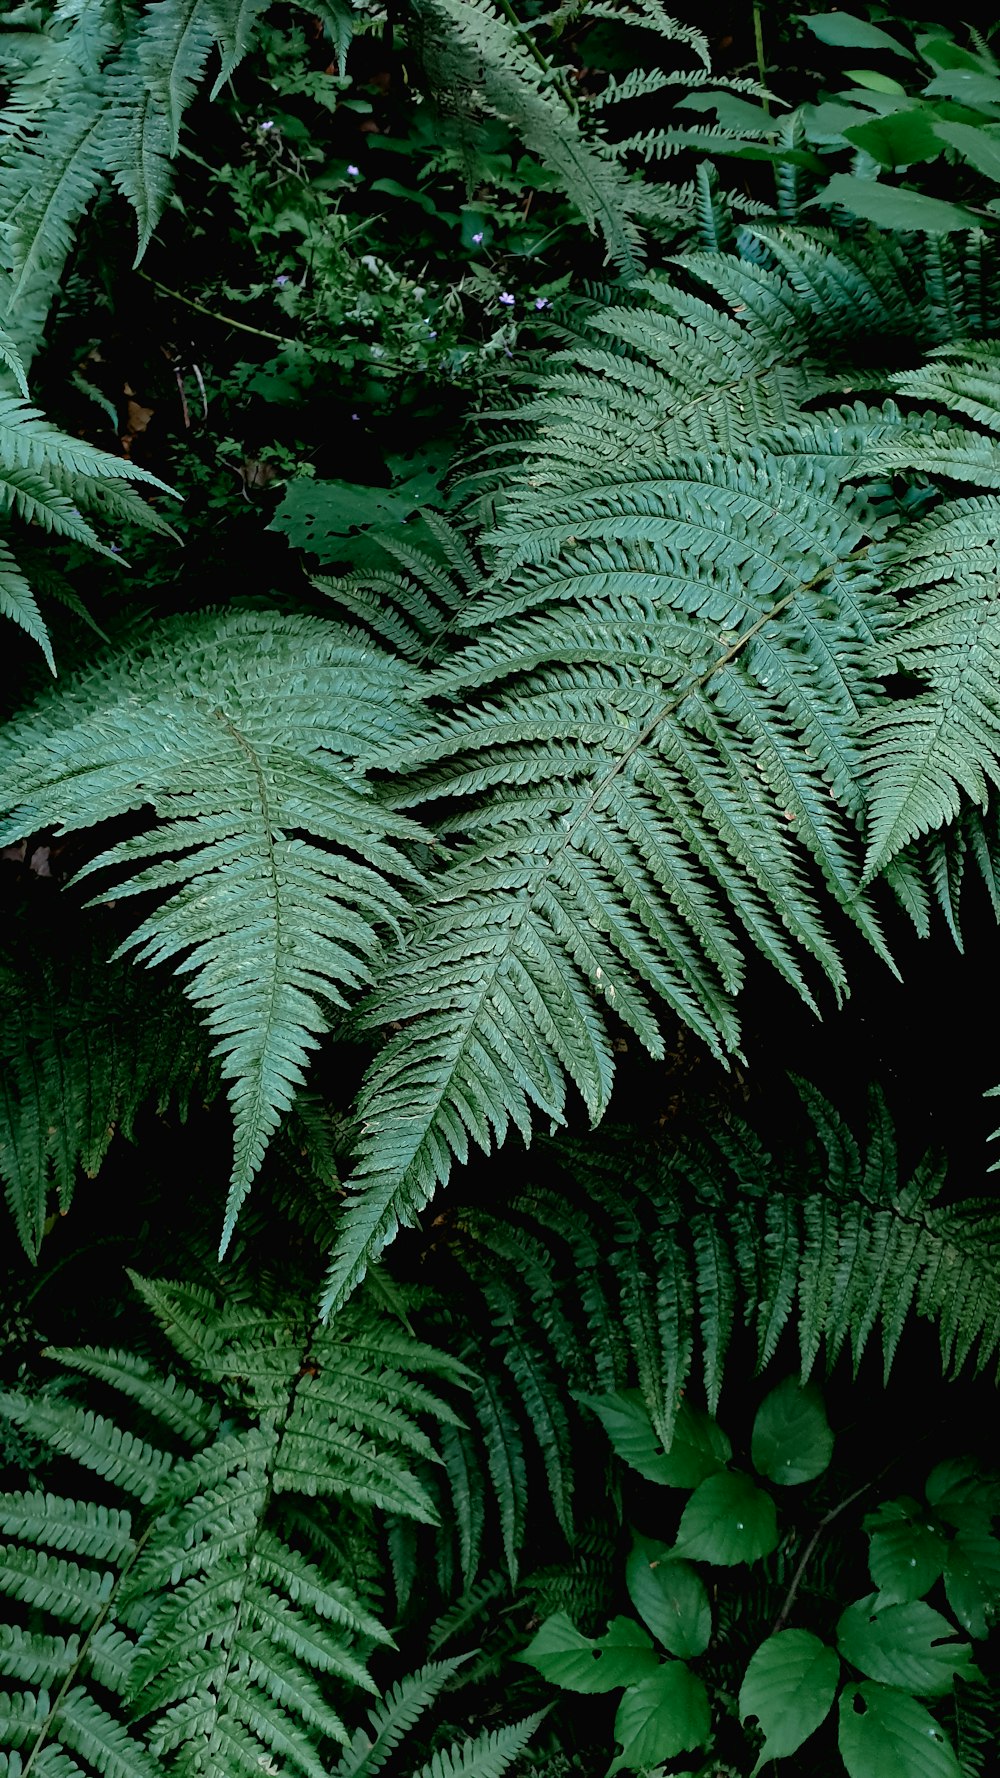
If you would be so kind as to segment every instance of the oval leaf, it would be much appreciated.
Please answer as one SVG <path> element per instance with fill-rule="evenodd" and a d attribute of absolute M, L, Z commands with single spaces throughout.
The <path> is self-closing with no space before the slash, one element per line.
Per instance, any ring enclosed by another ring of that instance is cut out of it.
<path fill-rule="evenodd" d="M 826 207 L 841 206 L 856 216 L 874 223 L 879 227 L 904 232 L 946 233 L 978 226 L 977 219 L 970 211 L 938 199 L 847 174 L 836 174 L 813 201 Z"/>
<path fill-rule="evenodd" d="M 1000 1614 L 1000 1543 L 984 1525 L 973 1522 L 959 1529 L 948 1548 L 944 1568 L 944 1583 L 949 1606 L 964 1629 L 973 1636 L 981 1638 L 988 1634 Z"/>
<path fill-rule="evenodd" d="M 725 1472 L 708 1478 L 695 1490 L 682 1515 L 676 1548 L 678 1556 L 728 1566 L 756 1560 L 772 1551 L 778 1543 L 775 1506 L 770 1496 L 756 1487 L 750 1478 L 742 1473 Z"/>
<path fill-rule="evenodd" d="M 767 1761 L 782 1758 L 796 1751 L 822 1723 L 832 1708 L 841 1666 L 837 1654 L 808 1631 L 788 1630 L 773 1634 L 752 1656 L 740 1691 L 739 1706 L 741 1720 L 756 1718 L 765 1738 L 752 1778 Z"/>
<path fill-rule="evenodd" d="M 731 1445 L 725 1433 L 708 1415 L 681 1404 L 676 1417 L 674 1435 L 667 1453 L 655 1432 L 640 1392 L 636 1389 L 599 1395 L 581 1395 L 576 1398 L 593 1410 L 601 1421 L 618 1456 L 646 1479 L 667 1486 L 683 1488 L 694 1488 L 706 1477 L 722 1469 L 731 1455 Z"/>
<path fill-rule="evenodd" d="M 943 1696 L 953 1689 L 955 1673 L 966 1674 L 971 1663 L 971 1644 L 955 1640 L 954 1625 L 922 1601 L 880 1606 L 874 1593 L 848 1607 L 838 1623 L 838 1643 L 842 1657 L 872 1679 L 925 1696 Z"/>
<path fill-rule="evenodd" d="M 821 42 L 834 47 L 886 49 L 913 60 L 911 51 L 900 44 L 887 33 L 866 20 L 856 18 L 843 11 L 838 10 L 828 13 L 815 15 L 799 15 L 801 21 Z"/>
<path fill-rule="evenodd" d="M 630 1597 L 638 1613 L 655 1637 L 671 1654 L 684 1658 L 700 1655 L 707 1647 L 711 1636 L 712 1618 L 707 1592 L 696 1570 L 688 1563 L 674 1558 L 671 1549 L 647 1539 L 637 1536 L 626 1566 L 626 1581 Z"/>
<path fill-rule="evenodd" d="M 814 1384 L 801 1385 L 795 1378 L 787 1378 L 771 1391 L 759 1408 L 753 1427 L 751 1454 L 755 1468 L 775 1483 L 792 1485 L 811 1480 L 824 1472 L 830 1461 L 834 1442 L 820 1391 Z"/>
<path fill-rule="evenodd" d="M 878 1684 L 866 1683 L 843 1690 L 840 1701 L 839 1747 L 849 1778 L 962 1778 L 961 1769 L 947 1737 L 928 1710 L 907 1694 Z"/>
<path fill-rule="evenodd" d="M 617 1770 L 647 1771 L 682 1752 L 698 1748 L 707 1741 L 710 1731 L 710 1710 L 705 1686 L 683 1662 L 671 1661 L 659 1666 L 658 1671 L 625 1691 L 615 1719 L 615 1737 L 622 1750 L 610 1768 L 608 1778 Z"/>
<path fill-rule="evenodd" d="M 659 1660 L 645 1631 L 632 1620 L 621 1617 L 614 1619 L 603 1637 L 589 1639 L 577 1630 L 564 1612 L 552 1615 L 544 1622 L 529 1646 L 515 1658 L 540 1672 L 544 1678 L 566 1690 L 584 1693 L 603 1693 L 631 1684 L 644 1675 L 656 1670 Z"/>
<path fill-rule="evenodd" d="M 914 1501 L 899 1500 L 884 1503 L 864 1521 L 870 1537 L 869 1566 L 872 1579 L 878 1589 L 880 1605 L 908 1602 L 922 1598 L 942 1573 L 948 1546 L 938 1530 L 930 1523 Z"/>

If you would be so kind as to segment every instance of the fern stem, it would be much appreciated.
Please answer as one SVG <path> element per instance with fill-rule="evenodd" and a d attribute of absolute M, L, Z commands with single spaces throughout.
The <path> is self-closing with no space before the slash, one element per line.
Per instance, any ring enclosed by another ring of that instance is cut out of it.
<path fill-rule="evenodd" d="M 755 47 L 757 65 L 760 82 L 762 87 L 766 87 L 767 69 L 764 50 L 762 23 L 762 11 L 761 0 L 753 0 L 753 16 Z M 765 94 L 762 99 L 763 110 L 770 116 L 770 103 Z"/>
<path fill-rule="evenodd" d="M 31 1769 L 36 1757 L 44 1745 L 63 1701 L 82 1666 L 95 1636 L 104 1622 L 128 1575 L 133 1568 L 155 1528 L 157 1520 L 153 1518 L 137 1542 L 81 1644 L 76 1658 L 70 1667 L 39 1730 L 21 1770 L 21 1778 L 30 1778 Z"/>
<path fill-rule="evenodd" d="M 562 75 L 556 74 L 550 61 L 518 18 L 510 0 L 497 0 L 498 7 L 510 24 L 517 36 L 547 77 L 552 78 L 557 89 L 571 111 L 575 112 L 577 107 Z"/>

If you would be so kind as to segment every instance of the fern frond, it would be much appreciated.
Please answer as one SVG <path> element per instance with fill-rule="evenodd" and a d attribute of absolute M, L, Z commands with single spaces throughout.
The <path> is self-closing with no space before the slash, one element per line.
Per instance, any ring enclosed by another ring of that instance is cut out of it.
<path fill-rule="evenodd" d="M 896 534 L 889 571 L 889 587 L 911 594 L 884 646 L 879 668 L 887 675 L 900 671 L 923 687 L 915 697 L 894 700 L 889 710 L 872 715 L 867 724 L 871 809 L 866 878 L 876 875 L 914 837 L 955 821 L 966 799 L 986 810 L 990 786 L 1000 783 L 1000 697 L 996 686 L 1000 661 L 1000 609 L 996 597 L 996 578 L 1000 560 L 996 539 L 1000 500 L 989 496 L 942 503 L 929 519 Z"/>
<path fill-rule="evenodd" d="M 522 1751 L 542 1720 L 544 1711 L 497 1730 L 485 1730 L 476 1739 L 469 1738 L 440 1750 L 415 1774 L 413 1778 L 500 1778 Z"/>
<path fill-rule="evenodd" d="M 170 153 L 177 153 L 182 116 L 192 99 L 215 39 L 216 29 L 213 0 L 151 0 L 143 15 L 138 40 L 139 61 L 146 87 L 168 120 Z"/>
<path fill-rule="evenodd" d="M 173 1102 L 184 1117 L 191 1097 L 200 1085 L 207 1099 L 218 1090 L 206 1062 L 201 1034 L 173 987 L 151 993 L 125 964 L 108 964 L 105 952 L 82 937 L 73 946 L 69 963 L 43 949 L 33 932 L 20 927 L 8 956 L 0 956 L 0 978 L 8 1011 L 0 1041 L 0 1170 L 18 1234 L 30 1258 L 38 1257 L 53 1186 L 62 1212 L 70 1210 L 80 1170 L 92 1178 L 100 1171 L 116 1130 L 131 1142 L 139 1109 L 148 1104 L 161 1113 Z"/>
<path fill-rule="evenodd" d="M 414 725 L 415 709 L 407 671 L 353 637 L 314 621 L 260 614 L 207 619 L 161 630 L 140 662 L 132 652 L 90 672 L 70 700 L 41 707 L 5 731 L 10 772 L 0 771 L 0 802 L 13 811 L 3 831 L 21 834 L 61 821 L 63 832 L 77 831 L 133 809 L 152 808 L 159 821 L 91 859 L 79 876 L 115 869 L 118 879 L 95 902 L 153 891 L 164 897 L 121 948 L 148 964 L 172 961 L 214 1038 L 235 1117 L 235 1152 L 223 1246 L 282 1112 L 287 1109 L 325 1025 L 322 1003 L 344 1006 L 347 992 L 366 981 L 381 930 L 395 928 L 406 904 L 391 879 L 417 885 L 420 878 L 399 845 L 422 831 L 374 798 L 358 760 L 373 761 Z"/>
<path fill-rule="evenodd" d="M 488 1305 L 505 1288 L 509 1307 L 504 1342 L 531 1352 L 540 1371 L 564 1348 L 540 1297 L 522 1290 L 512 1232 L 521 1246 L 537 1231 L 547 1249 L 548 1301 L 577 1324 L 577 1344 L 562 1372 L 576 1394 L 596 1400 L 634 1386 L 653 1433 L 669 1448 L 679 1407 L 697 1372 L 713 1413 L 723 1390 L 726 1357 L 739 1321 L 747 1321 L 763 1367 L 772 1360 L 782 1335 L 795 1330 L 803 1379 L 848 1348 L 855 1368 L 878 1336 L 887 1376 L 908 1323 L 921 1317 L 937 1327 L 943 1370 L 997 1372 L 1000 1362 L 1000 1218 L 989 1199 L 948 1200 L 942 1168 L 928 1159 L 902 1176 L 886 1107 L 874 1094 L 863 1144 L 813 1089 L 798 1083 L 816 1134 L 813 1149 L 766 1152 L 752 1129 L 733 1118 L 673 1134 L 669 1151 L 619 1139 L 608 1145 L 554 1143 L 551 1154 L 564 1165 L 558 1193 L 517 1191 L 491 1216 L 459 1208 L 452 1217 L 451 1251 L 468 1282 Z M 491 1376 L 493 1425 L 518 1427 L 534 1413 L 532 1389 L 515 1366 Z M 594 1252 L 584 1301 L 574 1263 L 582 1236 Z M 572 1425 L 565 1466 L 572 1475 L 586 1450 Z M 506 1538 L 517 1552 L 523 1525 L 521 1501 L 509 1515 Z M 487 1450 L 492 1474 L 498 1458 Z"/>
<path fill-rule="evenodd" d="M 103 1778 L 160 1778 L 164 1772 L 230 1778 L 278 1757 L 307 1778 L 322 1778 L 330 1743 L 350 1743 L 341 1712 L 345 1691 L 377 1691 L 366 1667 L 371 1648 L 392 1638 L 349 1584 L 308 1558 L 311 1519 L 321 1546 L 325 1497 L 368 1515 L 373 1506 L 429 1520 L 434 1508 L 408 1465 L 411 1455 L 434 1456 L 420 1421 L 455 1417 L 425 1379 L 456 1381 L 464 1368 L 363 1309 L 350 1311 L 333 1331 L 317 1326 L 291 1301 L 269 1311 L 226 1303 L 200 1292 L 203 1337 L 193 1350 L 194 1386 L 127 1352 L 49 1352 L 62 1373 L 57 1389 L 32 1399 L 6 1394 L 0 1408 L 61 1459 L 75 1460 L 139 1501 L 139 1512 L 32 1491 L 0 1497 L 0 1530 L 13 1541 L 0 1549 L 0 1592 L 30 1608 L 30 1627 L 0 1628 L 0 1674 L 39 1690 L 0 1697 L 0 1747 L 35 1748 L 44 1770 L 67 1755 L 81 1772 Z M 377 1710 L 375 1742 L 353 1745 L 364 1769 L 372 1772 L 459 1664 L 448 1660 L 399 1688 Z M 181 1454 L 159 1452 L 114 1420 L 65 1398 L 66 1375 L 75 1373 L 166 1430 Z M 183 1326 L 192 1292 L 162 1282 L 145 1290 L 182 1351 L 192 1351 Z"/>

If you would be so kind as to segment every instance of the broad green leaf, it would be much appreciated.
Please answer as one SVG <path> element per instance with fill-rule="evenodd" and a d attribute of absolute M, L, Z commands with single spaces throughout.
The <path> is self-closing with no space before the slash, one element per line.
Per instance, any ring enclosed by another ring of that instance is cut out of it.
<path fill-rule="evenodd" d="M 752 1461 L 758 1472 L 778 1484 L 792 1485 L 811 1480 L 824 1472 L 831 1459 L 834 1441 L 819 1388 L 811 1383 L 802 1386 L 795 1378 L 787 1378 L 768 1394 L 758 1411 L 753 1428 L 751 1450 Z"/>
<path fill-rule="evenodd" d="M 691 1488 L 723 1467 L 731 1454 L 730 1442 L 717 1423 L 706 1414 L 681 1404 L 676 1418 L 674 1435 L 668 1454 L 656 1434 L 639 1390 L 628 1390 L 594 1396 L 582 1395 L 577 1398 L 598 1415 L 618 1456 L 648 1480 L 672 1487 Z"/>
<path fill-rule="evenodd" d="M 849 1778 L 962 1778 L 961 1769 L 946 1735 L 929 1711 L 906 1693 L 882 1685 L 865 1683 L 855 1687 L 846 1686 L 840 1697 L 839 1747 Z"/>
<path fill-rule="evenodd" d="M 871 1577 L 879 1592 L 879 1604 L 904 1603 L 922 1598 L 942 1573 L 947 1547 L 946 1541 L 914 1501 L 899 1500 L 884 1503 L 864 1521 L 870 1537 L 869 1566 Z"/>
<path fill-rule="evenodd" d="M 755 1561 L 775 1548 L 778 1541 L 775 1506 L 770 1495 L 757 1488 L 750 1477 L 740 1472 L 725 1472 L 708 1478 L 695 1490 L 682 1515 L 676 1548 L 678 1554 L 686 1558 L 726 1566 Z"/>
<path fill-rule="evenodd" d="M 976 1508 L 986 1521 L 1000 1514 L 1000 1481 L 994 1472 L 985 1472 L 982 1465 L 975 1457 L 947 1458 L 936 1466 L 929 1476 L 925 1488 L 926 1497 L 940 1515 L 950 1521 L 952 1509 Z M 959 1523 L 965 1523 L 964 1512 L 960 1516 Z"/>
<path fill-rule="evenodd" d="M 924 89 L 925 96 L 950 98 L 975 108 L 1000 106 L 1000 81 L 997 77 L 964 69 L 952 69 L 939 74 Z"/>
<path fill-rule="evenodd" d="M 837 205 L 883 228 L 904 232 L 946 233 L 978 226 L 972 212 L 943 200 L 847 174 L 836 174 L 812 202 L 828 208 Z"/>
<path fill-rule="evenodd" d="M 846 140 L 888 168 L 906 167 L 916 163 L 933 159 L 943 151 L 931 118 L 926 111 L 916 108 L 906 108 L 845 128 L 843 134 Z"/>
<path fill-rule="evenodd" d="M 983 73 L 990 72 L 983 57 L 962 48 L 951 39 L 932 32 L 919 36 L 915 39 L 920 55 L 934 67 L 941 69 L 961 68 Z"/>
<path fill-rule="evenodd" d="M 658 1668 L 659 1660 L 645 1631 L 631 1619 L 616 1617 L 604 1635 L 590 1640 L 577 1630 L 565 1613 L 559 1611 L 545 1621 L 528 1647 L 516 1659 L 535 1668 L 544 1678 L 566 1690 L 584 1693 L 603 1693 L 629 1685 Z"/>
<path fill-rule="evenodd" d="M 707 1647 L 711 1636 L 712 1618 L 707 1592 L 696 1570 L 687 1562 L 673 1557 L 672 1551 L 661 1544 L 637 1535 L 626 1566 L 626 1582 L 630 1598 L 640 1616 L 656 1638 L 671 1654 L 684 1658 L 701 1655 Z"/>
<path fill-rule="evenodd" d="M 714 111 L 719 124 L 724 128 L 739 131 L 757 131 L 767 134 L 774 134 L 777 126 L 775 118 L 759 104 L 752 104 L 736 95 L 719 92 L 696 91 L 677 101 L 676 110 L 688 109 L 701 112 Z"/>
<path fill-rule="evenodd" d="M 886 49 L 910 59 L 914 59 L 911 51 L 877 26 L 839 10 L 823 14 L 799 15 L 800 20 L 821 42 L 834 47 Z"/>
<path fill-rule="evenodd" d="M 766 1762 L 791 1755 L 823 1723 L 833 1704 L 840 1672 L 839 1656 L 812 1633 L 798 1630 L 783 1630 L 769 1637 L 754 1654 L 746 1671 L 739 1697 L 740 1720 L 756 1719 L 766 1739 L 751 1778 L 755 1778 Z"/>
<path fill-rule="evenodd" d="M 936 136 L 959 152 L 966 161 L 987 177 L 1000 183 L 1000 141 L 986 133 L 985 129 L 958 122 L 939 122 L 933 126 Z"/>
<path fill-rule="evenodd" d="M 850 126 L 870 122 L 872 113 L 857 105 L 828 101 L 814 105 L 807 104 L 799 108 L 797 115 L 801 118 L 805 136 L 808 141 L 825 145 L 843 139 L 843 132 Z"/>
<path fill-rule="evenodd" d="M 964 1629 L 977 1638 L 985 1637 L 996 1622 L 1000 1609 L 1000 1545 L 987 1526 L 973 1521 L 959 1531 L 948 1547 L 944 1568 L 944 1584 L 949 1606 Z"/>
<path fill-rule="evenodd" d="M 848 1607 L 841 1617 L 837 1632 L 838 1644 L 843 1658 L 873 1680 L 932 1698 L 952 1691 L 956 1673 L 966 1674 L 973 1658 L 970 1643 L 956 1640 L 954 1625 L 923 1601 L 879 1606 L 878 1595 L 872 1594 Z"/>
<path fill-rule="evenodd" d="M 609 1769 L 609 1777 L 618 1770 L 646 1771 L 679 1754 L 700 1747 L 708 1740 L 711 1723 L 708 1699 L 704 1685 L 683 1662 L 669 1661 L 660 1666 L 656 1672 L 628 1689 L 621 1700 L 615 1721 L 615 1738 L 622 1750 Z"/>
<path fill-rule="evenodd" d="M 880 94 L 885 94 L 894 97 L 906 98 L 906 88 L 899 82 L 875 70 L 859 69 L 845 71 L 848 78 L 852 79 L 861 87 Z"/>

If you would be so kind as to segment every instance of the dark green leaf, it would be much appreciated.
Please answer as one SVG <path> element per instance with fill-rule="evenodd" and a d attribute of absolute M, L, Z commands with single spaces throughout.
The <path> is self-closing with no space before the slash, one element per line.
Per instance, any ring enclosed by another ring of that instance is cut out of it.
<path fill-rule="evenodd" d="M 973 1654 L 969 1643 L 955 1640 L 955 1626 L 921 1600 L 880 1606 L 877 1594 L 872 1594 L 848 1607 L 838 1623 L 838 1644 L 843 1658 L 876 1681 L 927 1696 L 943 1696 L 952 1690 L 956 1673 L 967 1674 Z"/>
<path fill-rule="evenodd" d="M 751 1778 L 759 1772 L 767 1761 L 782 1758 L 796 1751 L 823 1722 L 832 1706 L 841 1667 L 836 1653 L 809 1632 L 784 1629 L 768 1638 L 751 1658 L 740 1692 L 739 1707 L 741 1720 L 756 1718 L 765 1740 Z"/>
<path fill-rule="evenodd" d="M 753 1427 L 751 1454 L 755 1468 L 775 1483 L 792 1485 L 811 1480 L 824 1472 L 831 1459 L 834 1441 L 820 1391 L 813 1383 L 804 1385 L 789 1377 L 771 1391 L 759 1408 Z"/>
<path fill-rule="evenodd" d="M 840 1701 L 839 1746 L 849 1778 L 962 1778 L 962 1772 L 948 1739 L 928 1710 L 905 1693 L 879 1684 L 865 1683 L 844 1689 Z"/>
<path fill-rule="evenodd" d="M 1000 184 L 1000 142 L 985 129 L 964 123 L 939 121 L 933 125 L 936 136 L 959 152 L 966 161 L 986 176 Z"/>
<path fill-rule="evenodd" d="M 887 49 L 897 54 L 913 59 L 911 52 L 879 27 L 842 11 L 838 10 L 823 14 L 799 15 L 801 21 L 822 42 L 834 47 Z"/>
<path fill-rule="evenodd" d="M 590 1639 L 582 1635 L 563 1611 L 548 1617 L 526 1650 L 514 1658 L 538 1670 L 547 1680 L 569 1691 L 585 1693 L 604 1693 L 630 1684 L 658 1668 L 659 1660 L 645 1631 L 631 1619 L 620 1617 L 613 1620 L 604 1636 Z"/>
<path fill-rule="evenodd" d="M 757 1488 L 749 1476 L 739 1472 L 726 1472 L 708 1478 L 695 1490 L 683 1513 L 678 1533 L 677 1552 L 685 1558 L 726 1566 L 755 1561 L 775 1548 L 778 1540 L 774 1502 L 768 1494 Z"/>
<path fill-rule="evenodd" d="M 852 144 L 886 167 L 896 168 L 934 159 L 942 152 L 938 126 L 937 134 L 930 115 L 924 110 L 908 107 L 845 129 L 842 134 Z"/>
<path fill-rule="evenodd" d="M 708 1739 L 711 1725 L 708 1699 L 704 1685 L 683 1662 L 671 1661 L 660 1666 L 656 1672 L 628 1689 L 623 1696 L 615 1720 L 615 1738 L 622 1750 L 610 1768 L 608 1778 L 618 1770 L 647 1771 L 682 1752 L 701 1747 Z"/>
<path fill-rule="evenodd" d="M 904 232 L 946 233 L 978 226 L 972 212 L 943 200 L 847 174 L 836 174 L 812 202 L 826 207 L 841 206 L 854 214 L 883 228 Z"/>
<path fill-rule="evenodd" d="M 870 1535 L 869 1566 L 872 1579 L 879 1591 L 880 1604 L 903 1603 L 922 1598 L 942 1573 L 947 1546 L 940 1532 L 931 1524 L 916 1502 L 899 1500 L 884 1503 L 865 1520 L 865 1528 Z"/>
<path fill-rule="evenodd" d="M 653 1634 L 671 1654 L 684 1658 L 701 1655 L 708 1646 L 712 1627 L 711 1609 L 705 1588 L 696 1570 L 658 1542 L 637 1536 L 626 1566 L 626 1582 L 631 1600 L 640 1616 Z"/>
<path fill-rule="evenodd" d="M 709 1416 L 681 1404 L 676 1418 L 674 1437 L 668 1454 L 658 1439 L 639 1391 L 629 1390 L 597 1396 L 581 1396 L 577 1398 L 598 1415 L 618 1456 L 647 1479 L 671 1487 L 691 1488 L 723 1467 L 731 1454 L 731 1446 L 725 1434 Z"/>

